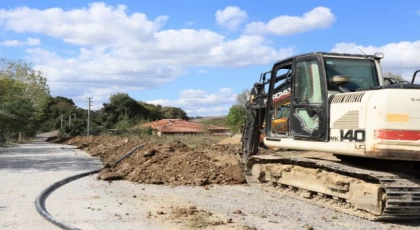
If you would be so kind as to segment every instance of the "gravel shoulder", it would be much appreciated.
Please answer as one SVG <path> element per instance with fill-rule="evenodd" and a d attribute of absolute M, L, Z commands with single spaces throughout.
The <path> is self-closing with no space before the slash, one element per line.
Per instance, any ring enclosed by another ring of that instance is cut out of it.
<path fill-rule="evenodd" d="M 333 210 L 290 197 L 282 193 L 265 191 L 259 188 L 246 185 L 213 185 L 204 187 L 200 186 L 172 186 L 140 184 L 128 181 L 115 181 L 109 182 L 96 179 L 96 174 L 70 183 L 56 190 L 47 200 L 47 209 L 52 216 L 72 226 L 84 229 L 189 229 L 202 226 L 200 229 L 290 229 L 418 229 L 418 223 L 393 224 L 373 222 L 339 213 Z M 47 143 L 39 139 L 34 142 L 0 150 L 0 229 L 58 229 L 45 220 L 36 212 L 34 202 L 37 195 L 50 184 L 69 176 L 101 167 L 102 163 L 98 158 L 92 157 L 73 146 Z M 177 208 L 194 209 L 203 211 L 190 215 L 174 215 Z"/>

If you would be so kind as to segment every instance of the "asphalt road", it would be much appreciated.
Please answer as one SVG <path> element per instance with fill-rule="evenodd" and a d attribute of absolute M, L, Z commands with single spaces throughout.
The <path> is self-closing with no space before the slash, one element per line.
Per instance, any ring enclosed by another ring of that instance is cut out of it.
<path fill-rule="evenodd" d="M 43 142 L 46 136 L 40 136 L 32 142 L 14 147 L 0 148 L 0 229 L 31 229 L 35 230 L 58 229 L 39 215 L 35 208 L 34 202 L 36 198 L 46 187 L 55 182 L 76 174 L 99 168 L 103 165 L 99 158 L 94 158 L 72 146 L 62 145 Z M 57 219 L 71 226 L 83 229 L 167 229 L 167 225 L 158 221 L 146 218 L 146 214 L 151 208 L 140 204 L 140 200 L 120 196 L 121 192 L 127 188 L 123 186 L 116 186 L 103 181 L 97 181 L 95 175 L 72 182 L 58 189 L 48 198 L 46 204 L 48 212 Z M 127 182 L 127 186 L 133 189 L 135 185 Z M 127 212 L 131 212 L 131 218 L 125 218 Z M 96 209 L 92 209 L 91 205 L 95 205 Z M 124 201 L 124 206 L 119 205 Z M 119 217 L 124 215 L 124 220 Z M 128 203 L 125 199 L 130 200 Z"/>

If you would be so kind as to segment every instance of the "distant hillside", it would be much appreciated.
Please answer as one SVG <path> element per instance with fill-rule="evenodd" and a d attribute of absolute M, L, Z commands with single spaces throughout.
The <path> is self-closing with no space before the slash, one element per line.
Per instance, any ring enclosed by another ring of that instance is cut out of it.
<path fill-rule="evenodd" d="M 226 116 L 207 116 L 209 117 L 205 117 L 196 119 L 191 119 L 190 117 L 190 121 L 196 122 L 208 125 L 214 125 L 218 126 L 227 127 L 226 120 Z"/>

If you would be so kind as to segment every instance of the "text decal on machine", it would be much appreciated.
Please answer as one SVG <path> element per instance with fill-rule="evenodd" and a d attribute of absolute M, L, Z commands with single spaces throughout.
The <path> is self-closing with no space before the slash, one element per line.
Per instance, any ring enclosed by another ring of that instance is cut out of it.
<path fill-rule="evenodd" d="M 365 142 L 366 137 L 365 132 L 365 130 L 353 130 L 351 129 L 346 131 L 342 129 L 340 131 L 340 135 L 339 137 L 335 136 L 331 136 L 331 140 L 333 141 L 337 141 L 360 142 Z"/>
<path fill-rule="evenodd" d="M 365 142 L 365 130 L 352 130 L 350 129 L 345 132 L 344 130 L 340 130 L 340 141 L 349 140 L 347 141 L 353 142 L 351 141 L 360 142 Z"/>

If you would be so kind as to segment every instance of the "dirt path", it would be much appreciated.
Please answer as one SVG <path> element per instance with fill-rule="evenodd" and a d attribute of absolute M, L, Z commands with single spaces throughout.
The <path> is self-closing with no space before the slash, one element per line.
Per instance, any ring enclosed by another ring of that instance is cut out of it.
<path fill-rule="evenodd" d="M 133 183 L 129 181 L 98 181 L 94 175 L 68 184 L 54 192 L 47 200 L 47 209 L 56 218 L 70 225 L 83 229 L 187 229 L 203 227 L 199 229 L 367 229 L 417 229 L 416 223 L 400 224 L 377 223 L 350 216 L 278 193 L 264 191 L 258 188 L 242 185 L 231 186 L 217 185 L 205 187 L 150 185 Z M 0 150 L 0 229 L 56 229 L 53 225 L 43 219 L 35 210 L 34 201 L 37 195 L 50 184 L 68 176 L 100 167 L 102 163 L 98 160 L 72 146 L 53 144 L 40 141 Z"/>

